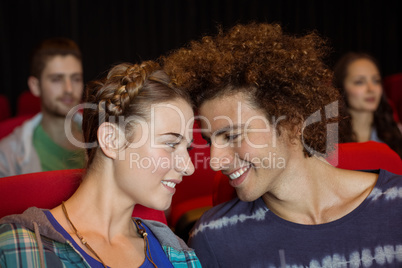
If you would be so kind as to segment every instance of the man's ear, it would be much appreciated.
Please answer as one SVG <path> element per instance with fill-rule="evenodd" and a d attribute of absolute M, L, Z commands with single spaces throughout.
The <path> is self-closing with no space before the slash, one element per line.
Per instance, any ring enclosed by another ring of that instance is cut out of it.
<path fill-rule="evenodd" d="M 124 144 L 125 136 L 124 138 L 124 133 L 114 124 L 106 122 L 105 122 L 100 125 L 100 126 L 97 133 L 99 145 L 101 149 L 106 156 L 110 158 L 115 159 L 117 158 L 120 150 Z"/>
<path fill-rule="evenodd" d="M 40 90 L 39 79 L 33 76 L 29 76 L 27 82 L 29 88 L 31 93 L 35 96 L 38 97 L 40 97 Z"/>

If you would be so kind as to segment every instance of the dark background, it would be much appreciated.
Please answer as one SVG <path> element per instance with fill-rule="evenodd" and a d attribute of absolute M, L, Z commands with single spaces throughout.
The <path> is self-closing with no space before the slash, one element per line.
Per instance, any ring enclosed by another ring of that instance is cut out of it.
<path fill-rule="evenodd" d="M 264 22 L 279 22 L 286 32 L 300 35 L 316 29 L 321 36 L 328 38 L 329 43 L 333 50 L 327 62 L 331 67 L 341 54 L 351 50 L 368 52 L 379 60 L 383 76 L 402 72 L 402 36 L 402 10 L 396 6 L 398 1 L 336 1 L 314 0 L 309 1 L 287 0 L 121 0 L 114 1 L 62 0 L 2 0 L 0 4 L 0 50 L 1 56 L 0 79 L 0 93 L 9 97 L 15 113 L 16 99 L 21 92 L 27 89 L 26 81 L 28 74 L 28 62 L 31 49 L 38 42 L 44 38 L 59 36 L 64 36 L 74 39 L 82 49 L 85 82 L 94 79 L 112 65 L 123 61 L 134 62 L 155 58 L 204 35 L 216 33 L 218 24 L 227 29 L 237 23 L 245 23 L 253 21 Z"/>

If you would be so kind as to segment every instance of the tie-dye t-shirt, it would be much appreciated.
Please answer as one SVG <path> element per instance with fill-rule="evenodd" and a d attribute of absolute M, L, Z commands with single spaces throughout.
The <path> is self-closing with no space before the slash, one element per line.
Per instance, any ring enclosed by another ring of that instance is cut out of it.
<path fill-rule="evenodd" d="M 293 268 L 312 267 L 402 267 L 402 176 L 393 174 L 384 170 L 379 170 L 379 178 L 371 193 L 354 211 L 339 219 L 329 223 L 314 225 L 306 225 L 298 224 L 281 219 L 269 210 L 261 198 L 253 202 L 245 202 L 235 199 L 217 206 L 205 213 L 191 231 L 189 244 L 195 251 L 204 267 L 268 267 L 289 267 Z"/>

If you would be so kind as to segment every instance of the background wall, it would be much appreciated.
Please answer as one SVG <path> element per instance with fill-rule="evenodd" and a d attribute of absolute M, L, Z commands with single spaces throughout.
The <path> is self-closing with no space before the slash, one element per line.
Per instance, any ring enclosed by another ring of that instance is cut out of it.
<path fill-rule="evenodd" d="M 401 10 L 397 8 L 397 1 L 367 1 L 277 0 L 120 0 L 113 1 L 65 0 L 14 0 L 0 2 L 0 93 L 7 95 L 15 108 L 17 96 L 27 88 L 26 81 L 28 74 L 28 62 L 31 49 L 38 42 L 44 38 L 59 36 L 70 37 L 78 43 L 83 52 L 84 74 L 85 82 L 94 79 L 112 65 L 124 61 L 135 62 L 155 58 L 204 35 L 216 33 L 217 25 L 227 28 L 237 23 L 246 23 L 252 21 L 281 23 L 287 33 L 302 34 L 315 29 L 323 36 L 327 38 L 333 50 L 327 62 L 331 67 L 341 54 L 348 51 L 363 51 L 373 54 L 379 61 L 384 75 L 402 72 L 402 21 Z"/>

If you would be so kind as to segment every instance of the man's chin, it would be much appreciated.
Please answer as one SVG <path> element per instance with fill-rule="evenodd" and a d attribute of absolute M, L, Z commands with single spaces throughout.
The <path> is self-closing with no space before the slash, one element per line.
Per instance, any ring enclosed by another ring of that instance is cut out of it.
<path fill-rule="evenodd" d="M 67 118 L 66 117 L 68 113 L 71 109 L 55 109 L 53 110 L 46 110 L 45 112 L 53 117 L 63 118 Z"/>
<path fill-rule="evenodd" d="M 260 196 L 254 194 L 248 193 L 244 191 L 239 191 L 241 190 L 236 189 L 236 193 L 239 199 L 244 202 L 252 202 L 258 199 Z"/>

